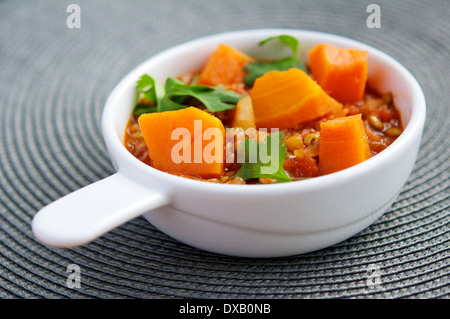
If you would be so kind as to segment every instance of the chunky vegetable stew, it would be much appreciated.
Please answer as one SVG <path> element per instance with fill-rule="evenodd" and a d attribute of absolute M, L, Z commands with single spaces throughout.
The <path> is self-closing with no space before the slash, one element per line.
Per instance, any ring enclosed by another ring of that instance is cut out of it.
<path fill-rule="evenodd" d="M 168 78 L 163 85 L 146 73 L 137 82 L 137 102 L 126 128 L 124 143 L 127 149 L 139 160 L 162 171 L 188 178 L 216 183 L 237 184 L 263 184 L 295 181 L 337 172 L 362 162 L 383 151 L 402 133 L 402 125 L 390 92 L 380 94 L 367 85 L 368 71 L 367 52 L 349 48 L 340 48 L 327 44 L 317 45 L 308 52 L 308 64 L 303 63 L 298 52 L 299 40 L 287 35 L 281 35 L 265 39 L 258 44 L 263 47 L 268 41 L 279 41 L 291 50 L 292 54 L 282 59 L 271 61 L 260 61 L 225 44 L 219 45 L 209 58 L 203 69 L 180 75 L 176 78 Z"/>

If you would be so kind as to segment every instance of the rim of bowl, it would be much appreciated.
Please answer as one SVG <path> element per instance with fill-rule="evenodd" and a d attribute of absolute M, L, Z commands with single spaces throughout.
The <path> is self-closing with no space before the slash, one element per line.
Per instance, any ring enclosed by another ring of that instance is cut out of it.
<path fill-rule="evenodd" d="M 422 134 L 426 113 L 426 101 L 421 86 L 409 70 L 392 57 L 376 48 L 359 41 L 342 36 L 324 32 L 296 29 L 271 28 L 269 29 L 253 29 L 225 32 L 206 36 L 178 44 L 160 52 L 150 57 L 132 70 L 113 88 L 106 101 L 102 116 L 102 128 L 105 141 L 112 151 L 133 166 L 133 170 L 139 171 L 143 170 L 161 180 L 165 180 L 176 188 L 187 188 L 205 193 L 221 195 L 230 195 L 242 197 L 272 197 L 278 194 L 295 194 L 307 190 L 319 189 L 327 185 L 337 185 L 356 178 L 363 172 L 369 171 L 373 168 L 388 161 L 405 146 L 418 131 Z M 400 136 L 382 152 L 361 163 L 337 172 L 299 181 L 259 185 L 241 185 L 213 183 L 185 178 L 161 171 L 145 164 L 133 156 L 124 146 L 123 141 L 114 133 L 114 106 L 117 99 L 130 84 L 135 82 L 136 77 L 147 64 L 158 59 L 167 59 L 162 55 L 168 55 L 185 46 L 194 46 L 220 38 L 234 36 L 241 37 L 256 36 L 256 34 L 264 34 L 269 35 L 280 32 L 300 33 L 306 35 L 332 38 L 336 41 L 343 41 L 356 44 L 364 47 L 379 60 L 393 68 L 402 75 L 413 94 L 411 98 L 411 114 L 408 124 Z"/>

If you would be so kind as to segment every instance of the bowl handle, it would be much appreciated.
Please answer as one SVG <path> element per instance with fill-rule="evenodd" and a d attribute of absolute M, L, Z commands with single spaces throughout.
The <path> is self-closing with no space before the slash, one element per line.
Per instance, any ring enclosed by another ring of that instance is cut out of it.
<path fill-rule="evenodd" d="M 46 245 L 63 248 L 76 247 L 87 243 L 103 235 L 109 231 L 153 209 L 169 204 L 169 197 L 133 181 L 118 171 L 113 175 L 75 191 L 51 203 L 40 210 L 34 217 L 32 223 L 32 230 L 36 238 Z"/>

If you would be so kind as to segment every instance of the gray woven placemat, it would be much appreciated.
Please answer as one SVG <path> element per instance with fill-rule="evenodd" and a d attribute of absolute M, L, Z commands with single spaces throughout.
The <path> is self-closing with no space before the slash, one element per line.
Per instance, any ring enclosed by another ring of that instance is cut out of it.
<path fill-rule="evenodd" d="M 80 1 L 30 1 L 0 0 L 0 184 L 0 298 L 339 298 L 448 298 L 450 265 L 449 246 L 449 131 L 450 121 L 449 100 L 450 7 L 447 0 L 433 1 L 431 5 L 424 1 L 269 1 L 246 0 L 208 1 L 200 0 L 178 1 Z M 152 55 L 173 45 L 202 36 L 226 31 L 261 27 L 293 28 L 323 31 L 346 36 L 368 43 L 392 55 L 412 71 L 423 87 L 428 107 L 423 142 L 414 171 L 393 207 L 371 226 L 357 235 L 332 247 L 304 255 L 270 259 L 233 258 L 204 252 L 180 243 L 160 232 L 142 218 L 138 218 L 86 246 L 66 250 L 47 247 L 34 240 L 29 223 L 38 209 L 63 195 L 111 174 L 113 170 L 105 149 L 100 127 L 100 117 L 106 97 L 115 84 L 131 69 Z M 381 29 L 367 28 L 367 6 L 374 2 L 381 8 Z M 81 8 L 81 28 L 69 29 L 66 24 L 68 6 L 73 2 Z M 80 287 L 69 288 L 67 266 L 77 264 L 81 271 Z"/>

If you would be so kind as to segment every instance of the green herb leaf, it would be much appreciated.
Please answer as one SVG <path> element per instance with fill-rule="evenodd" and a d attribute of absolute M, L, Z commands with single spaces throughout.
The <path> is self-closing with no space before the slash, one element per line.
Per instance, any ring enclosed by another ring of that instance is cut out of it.
<path fill-rule="evenodd" d="M 154 102 L 156 106 L 163 97 L 164 95 L 164 89 L 162 85 L 153 78 L 147 74 L 145 74 L 141 76 L 141 77 L 137 82 L 137 86 L 138 92 L 142 93 L 144 99 L 148 101 L 149 102 Z"/>
<path fill-rule="evenodd" d="M 267 63 L 263 62 L 252 62 L 246 65 L 244 70 L 249 73 L 244 77 L 244 82 L 247 87 L 252 87 L 256 79 L 261 76 L 270 71 L 285 71 L 291 68 L 298 68 L 306 72 L 306 69 L 303 63 L 297 59 L 293 57 L 287 57 L 282 59 Z"/>
<path fill-rule="evenodd" d="M 270 41 L 278 40 L 289 47 L 292 51 L 294 55 L 285 58 L 269 62 L 251 62 L 244 67 L 244 71 L 248 72 L 244 78 L 244 82 L 247 87 L 252 87 L 256 79 L 261 76 L 270 71 L 285 71 L 291 68 L 297 68 L 307 72 L 306 66 L 301 62 L 298 49 L 299 41 L 295 38 L 291 36 L 287 35 L 270 36 L 262 41 L 257 45 L 261 46 L 265 44 Z"/>
<path fill-rule="evenodd" d="M 134 115 L 140 115 L 145 113 L 149 113 L 156 112 L 159 104 L 164 95 L 164 87 L 147 74 L 143 74 L 137 82 L 136 88 L 138 95 L 138 102 L 136 106 L 133 111 Z M 148 103 L 140 103 L 141 99 L 143 99 Z"/>
<path fill-rule="evenodd" d="M 241 167 L 233 177 L 240 177 L 245 180 L 263 177 L 274 179 L 278 182 L 286 182 L 291 181 L 291 179 L 284 170 L 283 166 L 287 153 L 287 148 L 283 140 L 284 134 L 281 132 L 275 132 L 266 137 L 263 142 L 260 142 L 256 139 L 249 138 L 245 139 L 238 149 L 238 152 L 245 152 L 245 159 L 244 163 L 241 163 Z"/>
<path fill-rule="evenodd" d="M 188 106 L 183 104 L 187 98 L 192 97 L 198 100 L 211 112 L 218 112 L 235 108 L 237 103 L 242 96 L 236 92 L 227 90 L 221 87 L 213 87 L 202 85 L 188 85 L 174 78 L 169 78 L 166 80 L 165 91 L 165 95 L 161 102 L 161 111 L 175 110 L 184 108 Z"/>
<path fill-rule="evenodd" d="M 155 105 L 139 103 L 135 106 L 133 112 L 135 115 L 139 115 L 147 113 L 152 113 L 157 112 L 157 108 Z"/>
<path fill-rule="evenodd" d="M 138 115 L 146 113 L 159 112 L 182 109 L 188 107 L 186 102 L 190 97 L 198 99 L 211 112 L 218 112 L 235 108 L 237 103 L 242 96 L 235 91 L 227 90 L 222 87 L 213 87 L 202 85 L 188 85 L 177 79 L 168 77 L 164 87 L 148 74 L 143 74 L 137 83 L 137 89 L 139 96 L 139 101 L 135 107 L 134 114 Z M 139 103 L 142 98 L 149 103 Z"/>
<path fill-rule="evenodd" d="M 287 35 L 280 35 L 276 36 L 272 36 L 265 39 L 261 41 L 258 45 L 261 46 L 265 44 L 270 41 L 276 40 L 277 39 L 279 40 L 286 45 L 293 51 L 294 55 L 294 57 L 298 59 L 299 60 L 300 58 L 298 50 L 299 41 L 294 37 Z"/>

